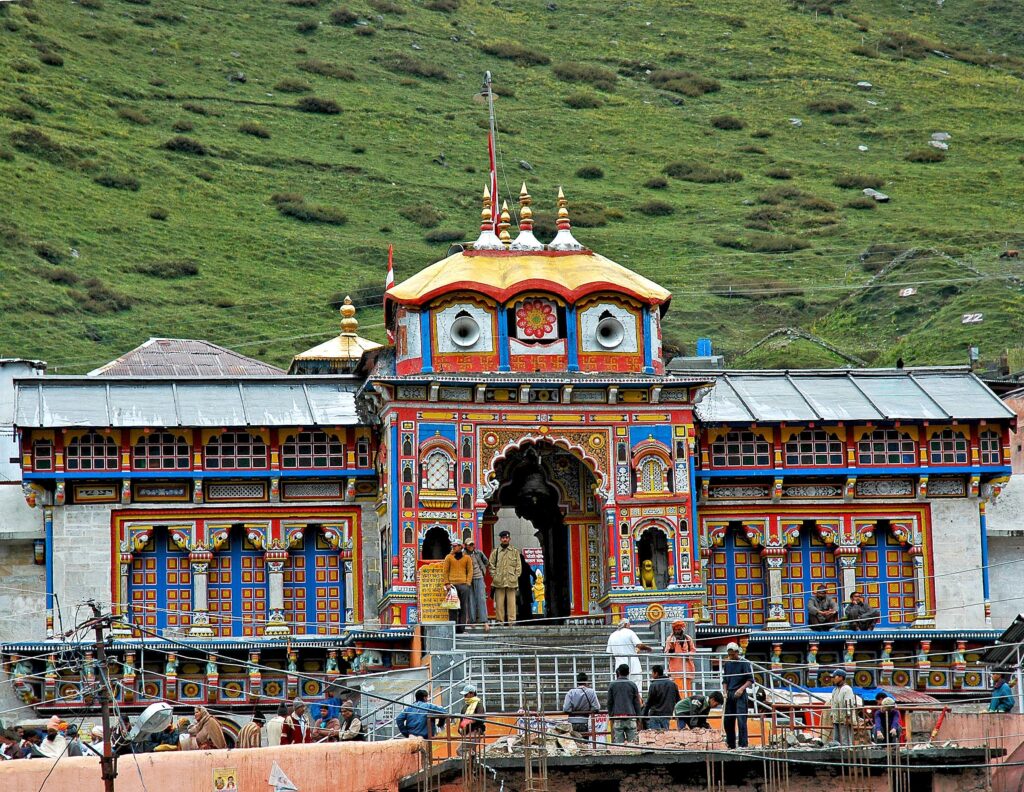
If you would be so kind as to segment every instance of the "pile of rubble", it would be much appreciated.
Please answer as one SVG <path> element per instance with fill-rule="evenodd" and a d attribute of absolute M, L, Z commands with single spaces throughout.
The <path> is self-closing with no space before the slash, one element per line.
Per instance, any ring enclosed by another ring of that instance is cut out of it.
<path fill-rule="evenodd" d="M 574 734 L 568 722 L 548 722 L 543 731 L 531 729 L 529 733 L 523 731 L 502 737 L 487 747 L 485 755 L 494 757 L 523 756 L 527 744 L 531 750 L 538 753 L 542 752 L 549 756 L 575 756 L 580 754 L 593 752 L 593 744 L 579 735 Z"/>
<path fill-rule="evenodd" d="M 727 746 L 721 732 L 710 729 L 688 729 L 657 731 L 653 730 L 643 730 L 638 733 L 638 743 L 640 747 L 650 749 L 661 749 L 707 751 L 726 750 Z"/>

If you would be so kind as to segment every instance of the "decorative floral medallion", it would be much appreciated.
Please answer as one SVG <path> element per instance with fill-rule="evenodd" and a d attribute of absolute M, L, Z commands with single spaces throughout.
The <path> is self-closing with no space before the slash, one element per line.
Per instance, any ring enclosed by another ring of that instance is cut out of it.
<path fill-rule="evenodd" d="M 524 300 L 515 311 L 516 323 L 520 336 L 529 339 L 543 340 L 554 334 L 557 317 L 554 304 L 540 299 Z"/>

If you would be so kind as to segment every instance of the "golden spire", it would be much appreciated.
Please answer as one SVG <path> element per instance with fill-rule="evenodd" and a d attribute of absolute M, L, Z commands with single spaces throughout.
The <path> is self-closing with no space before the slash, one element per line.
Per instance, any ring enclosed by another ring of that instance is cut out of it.
<path fill-rule="evenodd" d="M 569 215 L 567 208 L 567 202 L 561 185 L 558 192 L 557 203 L 558 208 L 557 213 L 556 227 L 559 231 L 571 229 L 571 225 Z"/>
<path fill-rule="evenodd" d="M 532 231 L 533 225 L 531 204 L 532 199 L 528 192 L 526 183 L 523 181 L 519 198 L 520 208 L 520 220 L 519 227 L 521 231 Z"/>
<path fill-rule="evenodd" d="M 358 327 L 358 321 L 355 317 L 356 309 L 350 297 L 346 296 L 340 309 L 341 318 L 341 335 L 352 336 L 356 335 Z"/>
<path fill-rule="evenodd" d="M 498 227 L 498 236 L 502 244 L 507 248 L 511 243 L 511 238 L 509 232 L 509 228 L 511 224 L 510 219 L 510 213 L 508 208 L 507 201 L 503 201 Z"/>
<path fill-rule="evenodd" d="M 481 232 L 493 231 L 492 206 L 490 193 L 487 185 L 485 184 L 483 193 L 481 217 Z"/>

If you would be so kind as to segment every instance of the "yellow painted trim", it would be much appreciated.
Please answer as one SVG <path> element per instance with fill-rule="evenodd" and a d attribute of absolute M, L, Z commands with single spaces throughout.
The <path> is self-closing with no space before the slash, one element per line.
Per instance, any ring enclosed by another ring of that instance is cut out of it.
<path fill-rule="evenodd" d="M 270 445 L 270 435 L 269 430 L 265 430 L 253 427 L 222 427 L 213 429 L 205 429 L 201 430 L 201 443 L 204 448 L 213 437 L 221 435 L 226 431 L 238 432 L 239 431 L 246 431 L 252 436 L 260 438 L 269 449 Z"/>

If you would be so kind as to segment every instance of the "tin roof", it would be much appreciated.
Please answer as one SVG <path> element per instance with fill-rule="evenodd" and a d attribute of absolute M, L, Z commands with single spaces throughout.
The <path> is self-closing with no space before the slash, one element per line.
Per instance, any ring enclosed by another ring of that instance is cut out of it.
<path fill-rule="evenodd" d="M 763 421 L 819 421 L 952 420 L 1013 419 L 1015 414 L 967 368 L 938 368 L 854 370 L 758 371 L 725 372 L 718 376 L 713 387 L 697 404 L 697 416 L 706 423 L 749 423 Z"/>
<path fill-rule="evenodd" d="M 989 648 L 981 658 L 982 662 L 1001 668 L 1002 667 L 1016 667 L 1024 656 L 1024 614 L 1018 614 L 1010 625 L 999 637 L 995 645 Z"/>
<path fill-rule="evenodd" d="M 89 376 L 111 377 L 116 376 L 150 377 L 171 376 L 210 376 L 267 375 L 284 374 L 281 369 L 204 340 L 188 339 L 151 338 L 144 343 L 114 360 L 90 372 Z"/>
<path fill-rule="evenodd" d="M 15 425 L 23 428 L 110 427 L 335 426 L 360 424 L 354 397 L 363 380 L 348 375 L 299 377 L 281 375 L 272 377 L 184 378 L 46 377 L 16 380 Z"/>

